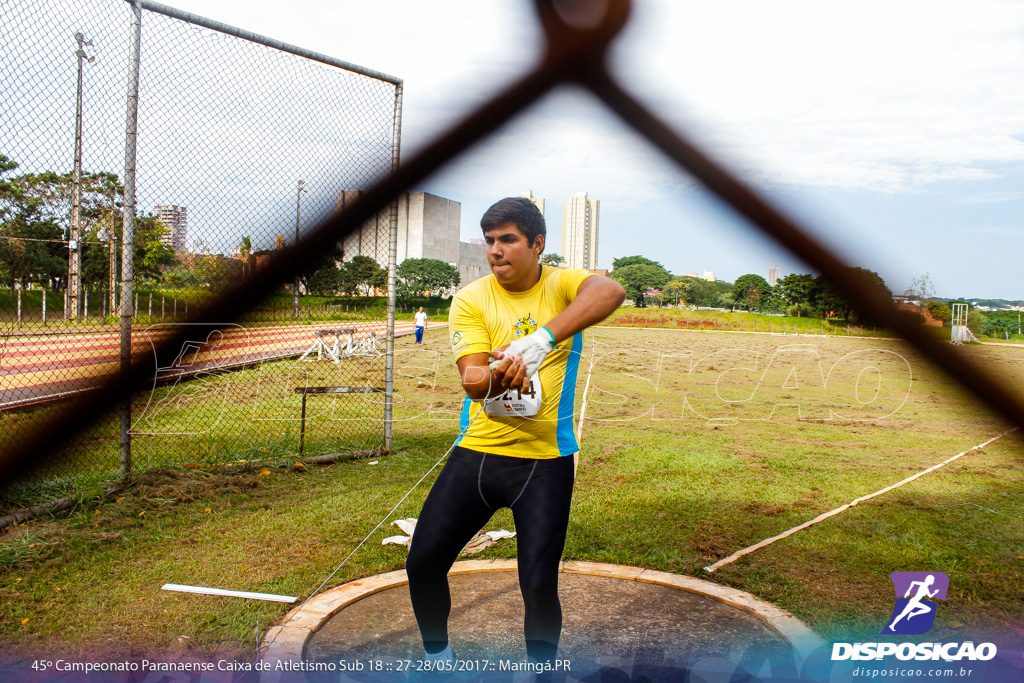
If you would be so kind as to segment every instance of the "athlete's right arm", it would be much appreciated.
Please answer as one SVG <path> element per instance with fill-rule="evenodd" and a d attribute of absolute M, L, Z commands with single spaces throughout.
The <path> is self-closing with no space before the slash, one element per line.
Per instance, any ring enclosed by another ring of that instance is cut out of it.
<path fill-rule="evenodd" d="M 458 358 L 456 362 L 464 389 L 469 397 L 475 401 L 496 397 L 504 393 L 511 387 L 518 387 L 525 392 L 528 388 L 529 379 L 526 375 L 526 366 L 520 357 L 508 356 L 503 359 L 493 368 L 489 367 L 490 353 L 471 353 Z"/>

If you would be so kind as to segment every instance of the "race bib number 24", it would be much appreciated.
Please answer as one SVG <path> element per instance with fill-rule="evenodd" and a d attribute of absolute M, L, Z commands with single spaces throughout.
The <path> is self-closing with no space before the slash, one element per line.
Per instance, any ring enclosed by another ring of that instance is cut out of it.
<path fill-rule="evenodd" d="M 486 404 L 485 410 L 488 416 L 495 417 L 528 417 L 537 415 L 542 402 L 541 385 L 537 372 L 531 378 L 526 392 L 521 392 L 516 389 L 511 389 L 499 398 Z"/>

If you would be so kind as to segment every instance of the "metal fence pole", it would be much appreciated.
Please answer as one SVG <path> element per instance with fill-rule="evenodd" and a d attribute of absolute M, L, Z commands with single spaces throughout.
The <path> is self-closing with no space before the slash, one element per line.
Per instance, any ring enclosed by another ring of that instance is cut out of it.
<path fill-rule="evenodd" d="M 393 423 L 393 391 L 396 276 L 398 221 L 398 201 L 396 197 L 390 205 L 387 320 L 385 374 L 385 402 L 384 447 L 386 452 L 390 453 L 392 449 Z M 403 85 L 400 81 L 395 86 L 395 101 L 393 135 L 392 172 L 398 171 L 400 160 L 401 124 L 402 114 Z"/>
<path fill-rule="evenodd" d="M 70 221 L 68 279 L 68 292 L 67 305 L 71 307 L 65 316 L 78 321 L 81 306 L 80 301 L 82 281 L 81 274 L 82 243 L 81 226 L 82 162 L 83 76 L 84 60 L 93 61 L 93 57 L 87 57 L 83 47 L 92 45 L 91 41 L 86 41 L 83 35 L 80 31 L 74 35 L 78 45 L 76 53 L 77 61 L 77 82 L 75 132 L 74 163 L 72 182 L 72 203 Z"/>
<path fill-rule="evenodd" d="M 137 0 L 133 0 L 132 5 L 126 123 L 123 220 L 122 225 L 122 269 L 120 323 L 120 368 L 123 376 L 128 376 L 131 360 L 132 317 L 134 313 L 133 300 L 133 290 L 134 224 L 136 212 L 136 158 L 138 107 L 142 12 Z M 120 408 L 120 473 L 123 479 L 131 474 L 131 397 L 127 396 L 122 400 Z"/>

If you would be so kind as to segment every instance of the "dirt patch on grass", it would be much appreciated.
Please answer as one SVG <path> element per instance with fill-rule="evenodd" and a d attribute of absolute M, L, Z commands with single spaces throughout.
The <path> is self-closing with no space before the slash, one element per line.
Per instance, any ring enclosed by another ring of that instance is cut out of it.
<path fill-rule="evenodd" d="M 226 474 L 212 474 L 189 472 L 182 472 L 166 468 L 157 468 L 146 472 L 139 476 L 129 489 L 117 495 L 117 498 L 126 497 L 135 499 L 135 504 L 144 510 L 191 502 L 201 499 L 235 495 L 259 488 L 261 484 L 258 473 Z"/>
<path fill-rule="evenodd" d="M 4 530 L 0 535 L 0 568 L 26 567 L 37 563 L 52 564 L 69 560 L 104 544 L 121 542 L 125 533 L 143 525 L 147 513 L 195 502 L 227 499 L 261 488 L 264 484 L 257 473 L 221 474 L 182 472 L 166 468 L 157 468 L 141 474 L 128 486 L 104 498 L 81 499 L 69 510 L 56 516 L 39 518 Z"/>
<path fill-rule="evenodd" d="M 742 546 L 741 535 L 734 530 L 726 528 L 721 522 L 712 520 L 701 520 L 694 529 L 689 544 L 705 558 L 716 560 L 727 556 Z"/>
<path fill-rule="evenodd" d="M 752 501 L 742 506 L 743 510 L 753 515 L 764 516 L 772 516 L 780 514 L 789 509 L 789 506 L 782 504 L 766 504 L 756 501 Z"/>

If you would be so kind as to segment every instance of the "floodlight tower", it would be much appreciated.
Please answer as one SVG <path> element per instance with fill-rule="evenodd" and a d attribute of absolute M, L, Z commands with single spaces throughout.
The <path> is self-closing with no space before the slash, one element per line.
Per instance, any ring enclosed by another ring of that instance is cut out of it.
<path fill-rule="evenodd" d="M 295 244 L 298 245 L 300 238 L 301 197 L 302 193 L 306 191 L 304 180 L 299 180 L 297 186 L 297 206 L 295 236 Z M 300 313 L 299 294 L 299 288 L 300 284 L 299 275 L 296 274 L 293 285 L 293 316 L 297 319 Z"/>
<path fill-rule="evenodd" d="M 77 32 L 74 36 L 78 44 L 76 52 L 77 64 L 77 90 L 74 165 L 72 184 L 71 226 L 68 244 L 69 252 L 68 281 L 67 290 L 68 294 L 65 312 L 65 317 L 76 321 L 80 315 L 81 303 L 81 206 L 83 87 L 83 66 L 85 61 L 94 62 L 96 57 L 86 55 L 83 47 L 92 46 L 92 41 L 86 41 L 82 32 Z"/>

